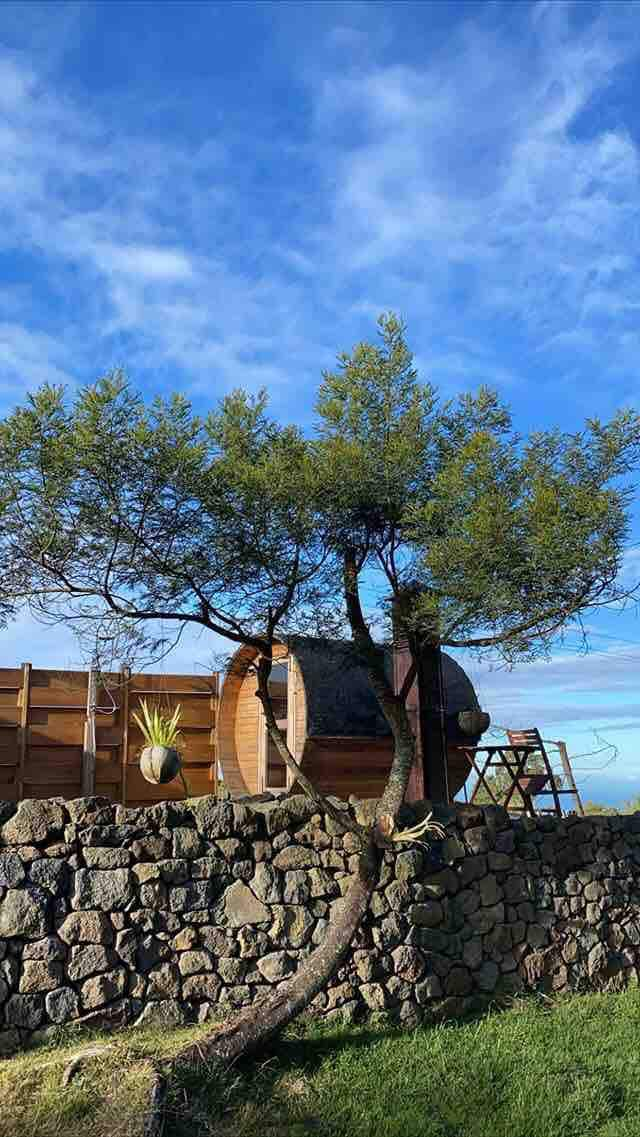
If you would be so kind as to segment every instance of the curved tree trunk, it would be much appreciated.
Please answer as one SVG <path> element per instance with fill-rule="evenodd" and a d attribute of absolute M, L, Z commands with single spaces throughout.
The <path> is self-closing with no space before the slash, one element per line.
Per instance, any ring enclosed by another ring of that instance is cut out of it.
<path fill-rule="evenodd" d="M 328 931 L 322 943 L 306 960 L 287 984 L 272 997 L 260 1003 L 259 1015 L 253 1007 L 233 1018 L 224 1028 L 202 1042 L 196 1043 L 178 1054 L 175 1061 L 199 1061 L 216 1058 L 227 1064 L 256 1049 L 308 1007 L 312 1000 L 325 986 L 344 958 L 367 910 L 371 893 L 377 881 L 378 857 L 373 843 L 368 850 L 360 855 L 357 870 L 342 901 L 338 902 L 341 911 L 332 920 Z"/>
<path fill-rule="evenodd" d="M 366 850 L 359 855 L 358 864 L 345 895 L 322 943 L 307 959 L 284 987 L 256 1007 L 241 1012 L 204 1039 L 183 1049 L 174 1058 L 170 1066 L 216 1060 L 227 1065 L 255 1051 L 306 1009 L 318 993 L 324 988 L 343 960 L 366 913 L 371 895 L 378 878 L 379 852 L 372 838 Z M 144 1128 L 145 1137 L 161 1137 L 164 1125 L 164 1106 L 170 1069 L 165 1072 L 157 1071 L 152 1082 L 149 1106 Z"/>
<path fill-rule="evenodd" d="M 346 894 L 322 944 L 312 953 L 285 986 L 256 1007 L 240 1012 L 200 1042 L 187 1047 L 176 1055 L 171 1065 L 217 1060 L 227 1065 L 255 1051 L 300 1014 L 326 985 L 343 960 L 366 913 L 371 894 L 377 882 L 380 847 L 385 845 L 393 830 L 398 812 L 402 805 L 415 753 L 415 743 L 403 699 L 395 694 L 384 671 L 379 650 L 374 643 L 363 616 L 358 593 L 358 572 L 352 558 L 346 556 L 344 570 L 346 604 L 354 640 L 367 663 L 370 683 L 394 735 L 394 752 L 388 780 L 377 811 L 377 821 L 368 832 L 328 802 L 305 777 L 278 730 L 268 690 L 268 682 L 272 661 L 270 651 L 266 651 L 258 666 L 258 696 L 263 705 L 270 733 L 284 761 L 309 795 L 345 829 L 354 832 L 361 841 L 362 851 Z M 158 1070 L 152 1084 L 149 1109 L 144 1128 L 145 1137 L 161 1137 L 164 1123 L 164 1104 L 167 1087 L 167 1075 Z"/>

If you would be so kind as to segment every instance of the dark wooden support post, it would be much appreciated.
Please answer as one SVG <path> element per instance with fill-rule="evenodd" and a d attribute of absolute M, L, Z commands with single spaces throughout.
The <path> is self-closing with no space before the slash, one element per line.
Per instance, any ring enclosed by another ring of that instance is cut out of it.
<path fill-rule="evenodd" d="M 402 654 L 406 644 L 411 658 L 416 664 L 417 710 L 417 721 L 415 731 L 418 759 L 422 764 L 424 797 L 435 803 L 448 803 L 450 799 L 448 780 L 448 763 L 445 721 L 445 698 L 440 644 L 426 640 L 412 628 L 411 611 L 415 595 L 410 588 L 403 593 L 395 596 L 392 605 L 392 618 L 394 645 Z M 396 691 L 399 687 L 400 671 L 396 665 Z"/>
<path fill-rule="evenodd" d="M 424 778 L 424 789 L 425 797 L 435 803 L 448 803 L 450 799 L 448 780 L 447 745 L 446 739 L 443 676 L 440 646 L 431 644 L 423 644 L 419 653 L 417 663 L 418 706 L 420 723 L 420 732 Z"/>

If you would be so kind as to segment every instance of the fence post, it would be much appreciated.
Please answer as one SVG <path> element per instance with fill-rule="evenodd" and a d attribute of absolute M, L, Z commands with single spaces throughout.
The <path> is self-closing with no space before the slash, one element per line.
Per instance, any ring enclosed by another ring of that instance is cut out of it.
<path fill-rule="evenodd" d="M 213 676 L 215 683 L 215 691 L 212 691 L 209 703 L 211 715 L 210 743 L 212 750 L 212 758 L 211 771 L 213 783 L 213 793 L 217 799 L 218 793 L 218 757 L 217 734 L 219 702 L 219 673 L 214 672 Z"/>
<path fill-rule="evenodd" d="M 126 806 L 127 798 L 128 747 L 129 729 L 129 687 L 131 675 L 131 669 L 125 665 L 120 671 L 121 689 L 121 699 L 120 710 L 122 729 L 121 754 L 121 790 L 122 804 Z"/>
<path fill-rule="evenodd" d="M 95 721 L 96 693 L 96 679 L 94 669 L 90 668 L 88 673 L 87 706 L 84 727 L 81 785 L 81 793 L 83 797 L 95 795 L 96 769 L 96 744 Z"/>
<path fill-rule="evenodd" d="M 21 801 L 24 797 L 24 778 L 28 744 L 29 730 L 28 722 L 30 698 L 31 674 L 32 664 L 26 661 L 22 665 L 22 685 L 20 693 L 20 714 L 19 735 L 18 768 L 17 801 Z"/>

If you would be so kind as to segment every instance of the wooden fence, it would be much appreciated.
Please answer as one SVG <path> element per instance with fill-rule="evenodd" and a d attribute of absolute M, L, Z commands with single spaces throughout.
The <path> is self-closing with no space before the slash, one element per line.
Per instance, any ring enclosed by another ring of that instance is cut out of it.
<path fill-rule="evenodd" d="M 36 669 L 28 662 L 20 668 L 0 669 L 0 801 L 59 796 L 68 799 L 93 792 L 131 806 L 185 796 L 180 778 L 164 786 L 150 785 L 141 775 L 138 762 L 143 738 L 132 717 L 143 697 L 171 713 L 178 703 L 182 709 L 181 718 L 183 769 L 190 794 L 197 795 L 216 792 L 216 747 L 215 732 L 219 690 L 218 675 L 130 674 L 127 670 L 100 677 L 89 692 L 91 672 Z M 88 704 L 95 702 L 95 749 Z"/>

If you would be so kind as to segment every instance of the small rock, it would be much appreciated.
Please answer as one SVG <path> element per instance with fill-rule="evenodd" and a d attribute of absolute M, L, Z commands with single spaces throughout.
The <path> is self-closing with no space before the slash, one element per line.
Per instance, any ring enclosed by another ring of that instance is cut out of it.
<path fill-rule="evenodd" d="M 103 911 L 123 910 L 133 898 L 132 874 L 126 869 L 104 870 L 78 869 L 75 874 L 75 889 L 71 905 L 76 909 L 99 909 Z"/>
<path fill-rule="evenodd" d="M 184 979 L 182 985 L 182 997 L 186 1000 L 197 1000 L 206 999 L 213 1003 L 217 1003 L 221 992 L 221 984 L 218 976 L 212 973 L 200 974 L 190 976 Z"/>
<path fill-rule="evenodd" d="M 202 841 L 196 829 L 185 827 L 179 827 L 173 830 L 172 839 L 172 855 L 174 859 L 186 859 L 190 860 L 199 857 L 202 851 Z"/>
<path fill-rule="evenodd" d="M 36 1029 L 40 1024 L 44 1016 L 43 997 L 39 994 L 13 994 L 5 1006 L 5 1017 L 8 1025 L 30 1030 Z"/>
<path fill-rule="evenodd" d="M 65 812 L 61 805 L 52 800 L 26 799 L 19 803 L 17 810 L 13 817 L 2 826 L 2 842 L 8 845 L 28 845 L 48 842 L 54 833 L 62 832 L 65 824 Z"/>
<path fill-rule="evenodd" d="M 425 969 L 425 963 L 424 958 L 421 952 L 418 948 L 407 945 L 400 945 L 391 952 L 395 974 L 401 978 L 411 983 L 415 983 L 421 976 Z"/>
<path fill-rule="evenodd" d="M 47 934 L 47 904 L 46 895 L 36 888 L 8 889 L 0 905 L 0 936 L 5 938 L 20 937 L 26 939 L 40 939 Z"/>
<path fill-rule="evenodd" d="M 310 887 L 307 873 L 302 870 L 294 870 L 285 872 L 285 884 L 283 897 L 285 904 L 304 904 L 308 902 L 310 898 Z"/>
<path fill-rule="evenodd" d="M 79 1012 L 79 1001 L 77 993 L 71 987 L 61 987 L 46 993 L 45 1001 L 46 1014 L 51 1021 L 58 1024 L 66 1022 L 76 1017 Z"/>
<path fill-rule="evenodd" d="M 442 843 L 441 850 L 441 854 L 443 859 L 446 864 L 451 864 L 465 857 L 465 850 L 463 845 L 459 838 L 453 836 L 448 838 Z"/>
<path fill-rule="evenodd" d="M 217 966 L 220 977 L 225 984 L 232 985 L 243 984 L 247 972 L 248 964 L 246 960 L 229 957 L 223 957 L 218 960 Z"/>
<path fill-rule="evenodd" d="M 288 845 L 275 856 L 273 863 L 274 867 L 282 871 L 301 869 L 314 867 L 320 865 L 320 857 L 313 849 L 304 846 Z"/>
<path fill-rule="evenodd" d="M 409 850 L 398 854 L 396 858 L 395 871 L 397 880 L 401 882 L 408 882 L 417 879 L 421 874 L 423 867 L 423 856 L 419 850 Z"/>
<path fill-rule="evenodd" d="M 25 943 L 23 950 L 23 959 L 44 960 L 61 960 L 66 958 L 66 945 L 57 937 L 52 935 L 39 940 Z"/>
<path fill-rule="evenodd" d="M 63 978 L 63 972 L 61 963 L 55 961 L 39 960 L 26 960 L 23 964 L 23 971 L 20 980 L 19 989 L 21 993 L 32 993 L 49 991 L 61 985 Z"/>
<path fill-rule="evenodd" d="M 418 1004 L 424 1005 L 433 999 L 441 997 L 442 993 L 442 988 L 440 980 L 437 975 L 430 975 L 416 985 L 415 994 Z"/>
<path fill-rule="evenodd" d="M 64 861 L 53 858 L 44 858 L 32 862 L 29 871 L 30 880 L 37 885 L 56 895 L 60 895 L 66 888 L 68 877 L 68 867 Z"/>
<path fill-rule="evenodd" d="M 485 992 L 491 992 L 495 989 L 499 975 L 499 970 L 496 964 L 491 961 L 485 961 L 475 975 L 475 980 L 478 987 Z"/>
<path fill-rule="evenodd" d="M 448 995 L 462 996 L 467 994 L 471 991 L 473 984 L 471 976 L 467 968 L 454 966 L 445 979 L 445 993 Z"/>
<path fill-rule="evenodd" d="M 488 831 L 484 826 L 466 828 L 464 835 L 464 840 L 473 854 L 478 854 L 487 852 L 489 848 Z"/>
<path fill-rule="evenodd" d="M 386 1006 L 386 996 L 384 987 L 378 983 L 369 983 L 360 985 L 359 992 L 361 997 L 370 1010 L 383 1010 Z"/>
<path fill-rule="evenodd" d="M 198 934 L 192 927 L 187 927 L 180 930 L 174 937 L 171 942 L 172 949 L 180 952 L 189 950 L 196 946 L 198 942 Z"/>
<path fill-rule="evenodd" d="M 185 1025 L 189 1022 L 188 1010 L 175 999 L 170 998 L 157 1001 L 148 1002 L 135 1022 L 135 1026 L 148 1025 L 152 1024 L 169 1027 Z"/>
<path fill-rule="evenodd" d="M 85 863 L 88 868 L 101 869 L 115 869 L 129 866 L 131 861 L 131 854 L 127 849 L 94 847 L 84 847 L 83 854 Z"/>
<path fill-rule="evenodd" d="M 314 927 L 314 921 L 304 906 L 285 906 L 273 908 L 274 919 L 269 932 L 270 939 L 277 943 L 283 941 L 290 947 L 299 948 L 305 945 L 310 938 Z"/>
<path fill-rule="evenodd" d="M 0 854 L 0 888 L 15 888 L 21 884 L 25 879 L 25 873 L 22 861 L 18 855 L 12 851 L 6 851 Z"/>
<path fill-rule="evenodd" d="M 82 946 L 72 946 L 71 951 L 71 958 L 67 966 L 67 973 L 70 979 L 75 982 L 84 979 L 93 974 L 107 971 L 113 967 L 116 961 L 113 951 L 99 944 L 89 944 Z"/>
<path fill-rule="evenodd" d="M 264 922 L 270 919 L 271 912 L 253 893 L 242 881 L 237 881 L 226 889 L 216 914 L 216 918 L 221 923 L 231 927 L 239 927 L 249 924 L 255 924 Z"/>
<path fill-rule="evenodd" d="M 164 999 L 174 997 L 179 991 L 179 973 L 174 964 L 164 963 L 148 973 L 147 999 Z"/>
<path fill-rule="evenodd" d="M 284 979 L 292 973 L 295 969 L 295 960 L 285 951 L 271 952 L 257 961 L 257 967 L 263 977 L 270 983 L 274 983 Z"/>
<path fill-rule="evenodd" d="M 180 973 L 184 976 L 201 972 L 211 971 L 213 968 L 213 959 L 207 951 L 186 951 L 180 954 L 178 962 Z"/>
<path fill-rule="evenodd" d="M 248 885 L 258 899 L 268 904 L 279 904 L 282 899 L 282 889 L 280 877 L 273 867 L 263 861 L 256 865 L 254 874 Z"/>
<path fill-rule="evenodd" d="M 125 970 L 114 970 L 88 979 L 82 984 L 80 993 L 82 1005 L 85 1010 L 91 1010 L 115 999 L 122 995 L 126 988 L 127 976 Z"/>
<path fill-rule="evenodd" d="M 418 926 L 435 927 L 441 923 L 443 916 L 443 910 L 441 904 L 436 901 L 425 904 L 415 904 L 410 907 L 408 911 L 408 918 L 411 923 Z"/>
<path fill-rule="evenodd" d="M 496 904 L 502 897 L 502 890 L 498 885 L 495 876 L 489 875 L 480 880 L 479 885 L 479 889 L 482 906 L 491 906 Z"/>

